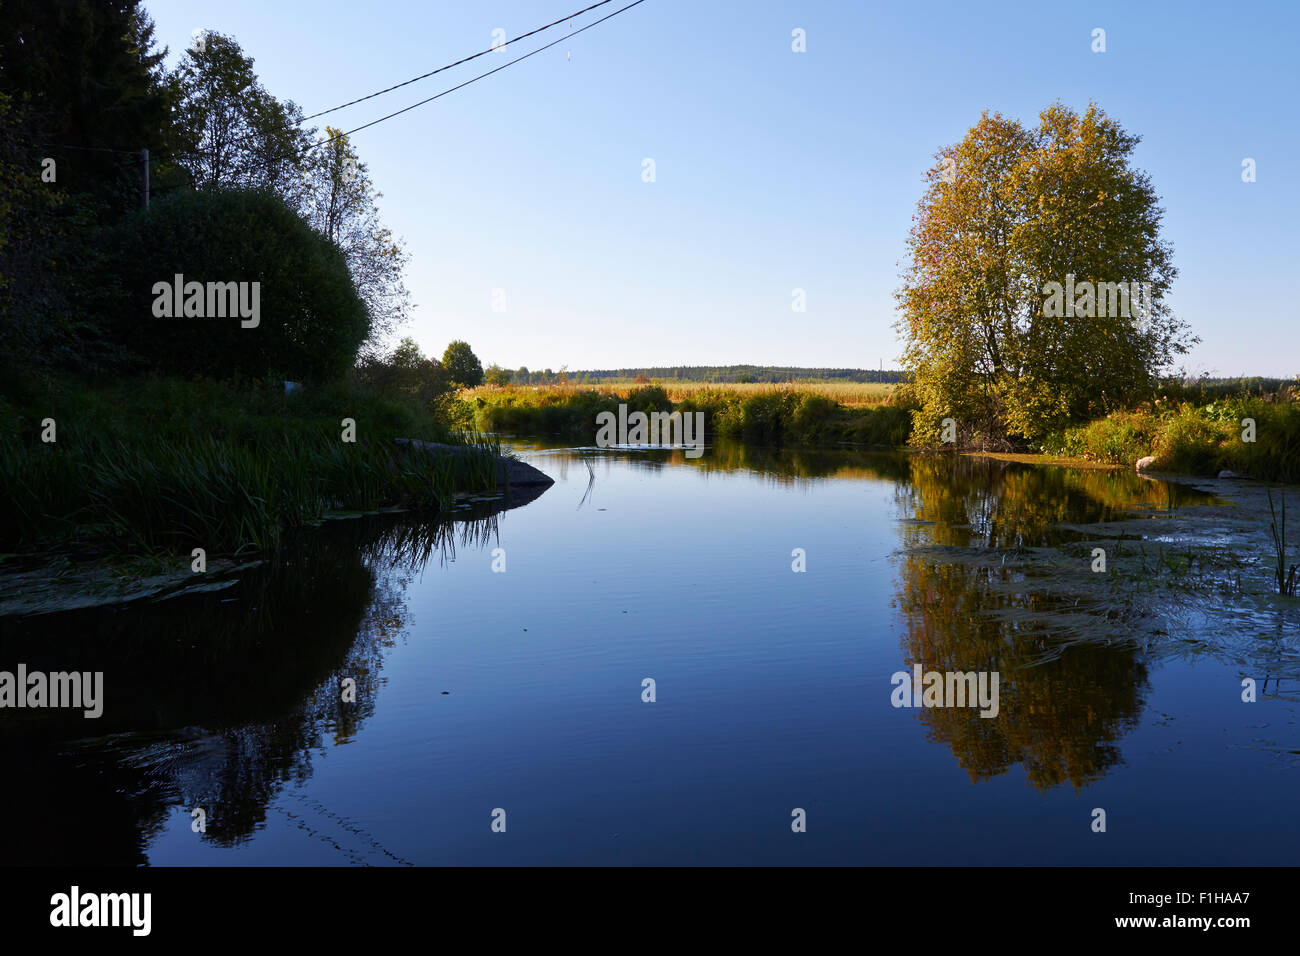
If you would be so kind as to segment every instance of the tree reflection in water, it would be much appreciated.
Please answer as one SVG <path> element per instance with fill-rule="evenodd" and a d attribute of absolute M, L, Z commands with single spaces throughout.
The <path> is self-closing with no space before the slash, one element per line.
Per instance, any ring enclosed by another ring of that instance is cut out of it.
<path fill-rule="evenodd" d="M 1134 507 L 1164 507 L 1171 493 L 1163 486 L 1126 473 L 1033 467 L 980 458 L 944 455 L 912 457 L 908 481 L 898 484 L 896 495 L 909 519 L 901 523 L 898 604 L 907 624 L 903 645 L 906 669 L 919 662 L 926 670 L 1000 673 L 1000 710 L 995 717 L 980 717 L 977 711 L 960 707 L 919 709 L 933 739 L 948 746 L 974 781 L 1002 774 L 1018 763 L 1033 786 L 1044 789 L 1068 783 L 1081 789 L 1122 761 L 1116 742 L 1137 725 L 1149 687 L 1147 659 L 1137 642 L 1118 640 L 1105 600 L 1069 598 L 1066 582 L 1035 574 L 1032 561 L 1016 560 L 1028 548 L 1053 547 L 1065 538 L 1058 524 L 1102 522 Z"/>
<path fill-rule="evenodd" d="M 105 713 L 92 724 L 68 713 L 41 711 L 38 719 L 0 725 L 0 761 L 23 772 L 0 796 L 0 808 L 11 827 L 2 858 L 7 863 L 146 863 L 145 848 L 176 809 L 206 808 L 206 832 L 195 837 L 226 848 L 244 843 L 266 819 L 268 807 L 287 786 L 310 777 L 313 757 L 329 745 L 349 744 L 373 712 L 384 655 L 408 625 L 404 588 L 430 561 L 454 559 L 456 547 L 485 547 L 496 539 L 501 499 L 469 508 L 462 521 L 424 522 L 383 515 L 329 522 L 241 578 L 237 588 L 114 611 L 79 611 L 3 623 L 0 639 L 2 661 L 27 663 L 30 669 L 104 671 Z M 356 681 L 355 703 L 343 701 L 339 686 L 345 677 Z"/>

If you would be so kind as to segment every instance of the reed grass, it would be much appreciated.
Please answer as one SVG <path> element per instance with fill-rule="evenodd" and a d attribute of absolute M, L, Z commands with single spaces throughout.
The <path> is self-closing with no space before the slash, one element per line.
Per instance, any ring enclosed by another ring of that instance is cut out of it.
<path fill-rule="evenodd" d="M 374 511 L 386 506 L 435 512 L 449 508 L 457 491 L 489 490 L 495 486 L 497 442 L 479 435 L 450 432 L 376 396 L 344 389 L 298 401 L 258 390 L 243 393 L 209 383 L 154 382 L 140 385 L 134 397 L 112 390 L 95 398 L 80 391 L 47 398 L 29 418 L 45 411 L 58 422 L 57 442 L 0 440 L 0 552 L 39 553 L 73 548 L 84 553 L 137 553 L 150 550 L 236 555 L 275 549 L 286 532 L 316 522 L 331 510 Z M 396 436 L 472 445 L 477 454 L 435 456 L 395 445 Z M 340 423 L 345 416 L 356 421 L 357 441 L 343 442 Z M 19 433 L 39 434 L 35 424 Z"/>
<path fill-rule="evenodd" d="M 1268 498 L 1272 520 L 1270 527 L 1275 556 L 1274 577 L 1279 593 L 1284 596 L 1295 596 L 1297 592 L 1297 575 L 1300 565 L 1293 564 L 1287 570 L 1286 521 L 1286 500 L 1285 493 L 1280 493 L 1281 503 L 1280 521 L 1273 502 L 1272 489 L 1268 489 Z"/>
<path fill-rule="evenodd" d="M 745 398 L 790 392 L 819 395 L 845 407 L 875 406 L 886 403 L 897 386 L 887 383 L 828 382 L 758 383 L 724 383 L 663 380 L 655 382 L 649 387 L 661 387 L 672 403 L 708 398 L 712 402 L 721 397 Z M 517 385 L 499 386 L 481 386 L 463 391 L 462 398 L 471 401 L 479 397 L 493 404 L 502 404 L 508 397 L 521 404 L 544 403 L 548 396 L 568 397 L 577 392 L 591 392 L 606 396 L 618 396 L 623 399 L 647 386 L 627 381 L 609 381 L 596 384 L 571 383 L 534 386 Z"/>
<path fill-rule="evenodd" d="M 765 385 L 717 385 L 676 391 L 660 386 L 644 386 L 633 388 L 563 386 L 478 388 L 467 393 L 475 410 L 475 425 L 484 431 L 547 436 L 591 443 L 597 434 L 597 416 L 604 411 L 617 413 L 619 404 L 626 404 L 629 411 L 677 411 L 685 414 L 704 413 L 706 440 L 720 437 L 769 446 L 797 445 L 810 447 L 849 443 L 899 447 L 906 444 L 911 430 L 911 409 L 888 399 L 889 393 L 874 385 L 885 401 L 851 407 L 838 402 L 822 390 L 839 386 Z"/>

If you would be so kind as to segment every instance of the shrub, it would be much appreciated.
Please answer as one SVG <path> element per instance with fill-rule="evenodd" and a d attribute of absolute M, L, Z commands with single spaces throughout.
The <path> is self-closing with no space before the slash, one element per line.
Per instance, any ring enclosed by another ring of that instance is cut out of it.
<path fill-rule="evenodd" d="M 826 397 L 813 394 L 808 394 L 803 396 L 793 414 L 793 430 L 802 443 L 815 444 L 838 441 L 838 427 L 841 417 L 841 408 L 837 403 Z"/>
<path fill-rule="evenodd" d="M 1219 468 L 1220 443 L 1226 436 L 1215 415 L 1206 413 L 1208 409 L 1195 409 L 1189 406 L 1183 406 L 1163 422 L 1152 449 L 1160 469 L 1191 474 L 1214 473 Z"/>
<path fill-rule="evenodd" d="M 199 373 L 214 377 L 275 377 L 317 382 L 344 375 L 351 367 L 370 327 L 369 315 L 356 290 L 343 255 L 329 240 L 312 230 L 282 199 L 267 191 L 231 189 L 176 192 L 153 203 L 107 233 L 105 243 L 110 253 L 100 267 L 98 290 L 90 306 L 105 320 L 109 340 L 128 349 L 146 368 L 167 373 Z M 243 327 L 240 317 L 155 318 L 155 283 L 171 284 L 178 273 L 185 282 L 259 282 L 259 321 L 256 327 Z"/>
<path fill-rule="evenodd" d="M 1288 482 L 1300 482 L 1300 404 L 1293 401 L 1271 402 L 1260 399 L 1249 399 L 1241 404 L 1239 417 L 1228 424 L 1229 438 L 1221 445 L 1221 466 L 1255 478 Z M 1257 439 L 1253 442 L 1242 442 L 1240 418 L 1255 418 Z"/>
<path fill-rule="evenodd" d="M 648 414 L 652 412 L 664 412 L 673 410 L 673 404 L 664 388 L 660 386 L 651 386 L 632 390 L 628 395 L 626 401 L 629 414 L 636 411 L 644 412 Z"/>
<path fill-rule="evenodd" d="M 740 437 L 749 443 L 778 445 L 782 444 L 798 398 L 790 393 L 770 393 L 749 397 L 742 402 Z"/>
<path fill-rule="evenodd" d="M 1041 447 L 1046 453 L 1088 459 L 1105 463 L 1130 465 L 1151 453 L 1157 431 L 1157 420 L 1150 414 L 1139 412 L 1119 412 L 1082 426 L 1069 428 L 1051 435 L 1043 440 Z"/>
<path fill-rule="evenodd" d="M 1149 454 L 1156 457 L 1159 470 L 1211 476 L 1224 468 L 1256 479 L 1289 482 L 1300 481 L 1300 404 L 1293 401 L 1240 396 L 1220 399 L 1198 408 L 1186 403 L 1157 413 L 1123 412 L 1051 435 L 1040 446 L 1047 453 L 1128 465 Z M 1255 442 L 1243 441 L 1243 419 L 1255 419 Z"/>

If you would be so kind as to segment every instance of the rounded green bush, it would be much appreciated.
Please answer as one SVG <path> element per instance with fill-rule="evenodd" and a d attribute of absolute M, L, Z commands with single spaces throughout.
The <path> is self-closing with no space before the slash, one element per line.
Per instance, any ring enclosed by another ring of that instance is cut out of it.
<path fill-rule="evenodd" d="M 268 191 L 231 189 L 176 192 L 155 202 L 107 233 L 107 250 L 94 306 L 112 342 L 125 347 L 146 368 L 166 374 L 203 374 L 223 379 L 237 376 L 319 382 L 340 376 L 353 366 L 358 349 L 370 331 L 370 319 L 340 250 L 301 219 L 282 199 Z M 184 283 L 203 283 L 203 317 L 159 317 L 163 285 L 172 286 L 178 274 Z M 209 283 L 248 283 L 245 304 L 251 309 L 256 282 L 256 316 L 214 316 L 218 299 L 208 295 Z"/>

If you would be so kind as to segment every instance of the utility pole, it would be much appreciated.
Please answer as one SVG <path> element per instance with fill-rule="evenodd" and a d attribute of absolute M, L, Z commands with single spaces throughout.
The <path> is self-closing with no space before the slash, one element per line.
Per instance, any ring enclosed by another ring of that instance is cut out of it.
<path fill-rule="evenodd" d="M 140 152 L 143 168 L 143 176 L 142 191 L 143 207 L 146 211 L 149 208 L 150 192 L 149 148 L 144 148 Z"/>

